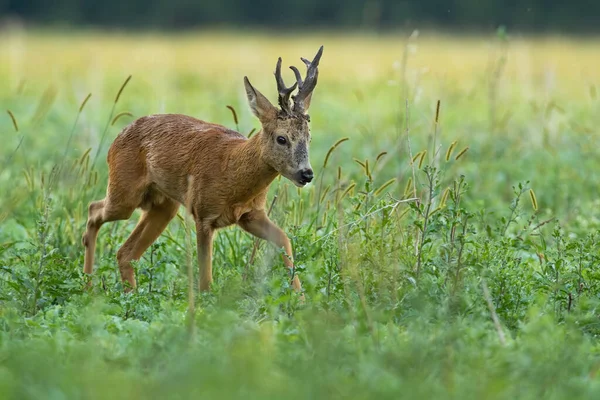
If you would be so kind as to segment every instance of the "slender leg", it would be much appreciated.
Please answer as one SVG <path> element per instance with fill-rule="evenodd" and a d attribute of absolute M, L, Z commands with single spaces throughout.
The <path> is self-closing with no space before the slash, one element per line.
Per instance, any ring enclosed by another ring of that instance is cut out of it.
<path fill-rule="evenodd" d="M 125 220 L 129 218 L 135 209 L 136 205 L 124 205 L 118 204 L 116 207 L 108 198 L 103 200 L 92 202 L 89 207 L 86 231 L 83 235 L 82 240 L 85 250 L 84 272 L 87 274 L 92 274 L 96 242 L 99 230 L 104 223 L 119 220 Z"/>
<path fill-rule="evenodd" d="M 131 260 L 139 260 L 148 247 L 157 239 L 177 212 L 178 204 L 171 200 L 167 199 L 159 205 L 155 204 L 147 211 L 143 213 L 138 223 L 128 238 L 117 253 L 117 258 L 120 272 L 123 283 L 127 282 L 129 286 L 124 290 L 128 291 L 136 287 L 136 283 L 134 270 L 131 264 Z"/>
<path fill-rule="evenodd" d="M 280 248 L 284 248 L 286 254 L 283 258 L 286 267 L 293 271 L 293 256 L 292 247 L 288 237 L 281 229 L 270 220 L 264 210 L 254 210 L 244 215 L 238 223 L 240 227 L 255 236 L 273 243 Z M 298 276 L 294 274 L 292 285 L 295 291 L 301 292 L 301 284 Z"/>
<path fill-rule="evenodd" d="M 197 242 L 197 246 L 199 270 L 199 291 L 209 291 L 212 281 L 212 255 L 214 231 L 211 227 L 206 225 L 202 220 L 196 220 Z"/>
<path fill-rule="evenodd" d="M 82 238 L 82 243 L 85 248 L 84 273 L 88 274 L 92 274 L 93 270 L 93 263 L 97 238 L 98 232 L 104 222 L 102 216 L 102 211 L 104 207 L 104 200 L 93 202 L 89 205 L 88 212 L 88 218 L 86 228 Z"/>
<path fill-rule="evenodd" d="M 129 219 L 134 211 L 141 203 L 148 186 L 144 182 L 145 167 L 132 156 L 136 154 L 134 149 L 133 154 L 124 154 L 113 159 L 113 163 L 109 163 L 109 177 L 106 195 L 105 199 L 93 202 L 89 205 L 86 231 L 83 235 L 82 240 L 85 250 L 84 273 L 92 274 L 96 242 L 99 229 L 106 222 Z"/>

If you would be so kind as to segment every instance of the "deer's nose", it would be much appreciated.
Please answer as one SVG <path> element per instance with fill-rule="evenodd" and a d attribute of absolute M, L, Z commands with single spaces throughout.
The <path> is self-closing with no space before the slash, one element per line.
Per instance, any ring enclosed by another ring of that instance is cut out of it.
<path fill-rule="evenodd" d="M 312 181 L 314 177 L 314 174 L 312 169 L 308 168 L 301 171 L 301 177 L 304 182 L 308 183 Z"/>

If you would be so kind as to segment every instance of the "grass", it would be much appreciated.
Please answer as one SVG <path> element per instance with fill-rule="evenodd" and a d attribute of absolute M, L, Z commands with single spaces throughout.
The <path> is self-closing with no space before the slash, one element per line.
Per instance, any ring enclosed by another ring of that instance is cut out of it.
<path fill-rule="evenodd" d="M 416 35 L 321 34 L 276 36 L 251 32 L 190 33 L 173 35 L 11 30 L 0 33 L 0 97 L 2 142 L 0 158 L 0 399 L 118 398 L 491 398 L 596 398 L 600 392 L 598 235 L 600 212 L 596 189 L 600 186 L 600 151 L 596 145 L 600 115 L 599 83 L 600 41 L 594 38 Z M 275 92 L 273 69 L 279 55 L 286 66 L 314 53 L 320 44 L 326 46 L 311 110 L 312 127 L 311 157 L 316 182 L 301 191 L 282 178 L 271 187 L 272 217 L 291 237 L 298 270 L 306 290 L 307 304 L 299 305 L 291 290 L 277 249 L 256 242 L 236 227 L 218 233 L 214 256 L 214 290 L 209 294 L 189 294 L 188 267 L 196 252 L 183 210 L 136 266 L 139 289 L 131 295 L 123 295 L 114 255 L 135 224 L 135 219 L 107 225 L 100 231 L 92 291 L 84 291 L 82 235 L 88 202 L 104 197 L 107 174 L 105 156 L 109 142 L 134 118 L 157 112 L 181 112 L 238 129 L 246 135 L 259 126 L 246 105 L 241 82 L 244 75 L 272 99 Z"/>

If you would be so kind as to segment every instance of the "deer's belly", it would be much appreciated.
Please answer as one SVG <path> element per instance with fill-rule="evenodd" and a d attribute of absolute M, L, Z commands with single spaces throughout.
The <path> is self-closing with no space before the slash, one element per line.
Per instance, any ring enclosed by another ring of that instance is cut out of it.
<path fill-rule="evenodd" d="M 250 204 L 244 204 L 242 205 L 236 205 L 228 208 L 215 218 L 212 223 L 212 227 L 216 229 L 223 228 L 237 223 L 243 215 L 249 212 L 253 209 Z"/>

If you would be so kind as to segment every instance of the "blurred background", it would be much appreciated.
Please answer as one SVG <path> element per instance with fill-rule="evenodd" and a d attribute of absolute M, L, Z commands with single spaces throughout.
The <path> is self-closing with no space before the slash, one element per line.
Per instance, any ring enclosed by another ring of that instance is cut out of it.
<path fill-rule="evenodd" d="M 58 0 L 0 0 L 0 399 L 34 399 L 362 399 L 555 399 L 600 398 L 600 271 L 600 146 L 600 0 Z M 261 127 L 247 105 L 243 76 L 274 103 L 277 91 L 273 73 L 278 56 L 283 58 L 285 83 L 294 81 L 289 65 L 303 66 L 299 57 L 311 57 L 324 44 L 317 88 L 311 102 L 311 161 L 317 179 L 301 191 L 285 179 L 275 179 L 270 189 L 271 218 L 290 235 L 308 303 L 297 309 L 277 248 L 262 245 L 236 227 L 220 231 L 214 243 L 213 294 L 197 296 L 197 314 L 189 310 L 188 268 L 195 268 L 195 242 L 184 209 L 136 264 L 138 291 L 126 296 L 122 291 L 115 255 L 136 224 L 137 216 L 105 226 L 98 241 L 92 291 L 84 285 L 82 237 L 90 201 L 104 198 L 108 174 L 106 155 L 110 143 L 127 124 L 149 113 L 181 113 L 223 125 L 250 137 Z"/>
<path fill-rule="evenodd" d="M 286 29 L 302 30 L 307 28 L 384 30 L 424 28 L 428 26 L 454 30 L 486 30 L 502 24 L 513 30 L 528 32 L 567 32 L 586 33 L 599 31 L 600 2 L 593 0 L 566 1 L 562 0 L 341 0 L 230 0 L 208 1 L 178 0 L 108 0 L 102 1 L 86 0 L 0 0 L 0 15 L 6 18 L 16 18 L 33 23 L 71 26 L 76 25 L 131 29 L 166 29 L 213 28 L 218 27 Z"/>

